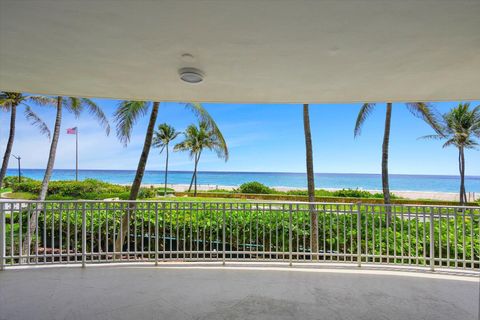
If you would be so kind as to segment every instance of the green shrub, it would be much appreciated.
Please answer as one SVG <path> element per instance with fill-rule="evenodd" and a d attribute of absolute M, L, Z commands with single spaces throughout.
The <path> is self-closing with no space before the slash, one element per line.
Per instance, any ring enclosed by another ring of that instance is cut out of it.
<path fill-rule="evenodd" d="M 18 176 L 8 176 L 3 179 L 3 187 L 6 188 L 12 188 L 12 186 L 19 183 L 18 180 Z M 21 182 L 27 182 L 36 181 L 32 179 L 27 177 L 21 177 Z"/>
<path fill-rule="evenodd" d="M 47 194 L 47 199 L 56 200 L 79 199 L 99 199 L 120 197 L 120 196 L 124 197 L 124 193 L 128 193 L 130 187 L 107 183 L 93 179 L 87 179 L 83 181 L 50 181 Z M 34 194 L 40 194 L 41 184 L 42 182 L 30 179 L 29 181 L 13 184 L 12 187 L 13 192 L 24 192 Z"/>
<path fill-rule="evenodd" d="M 248 182 L 243 184 L 239 187 L 238 192 L 242 193 L 257 194 L 272 194 L 276 191 L 259 182 L 255 181 L 252 182 Z"/>
<path fill-rule="evenodd" d="M 151 188 L 141 188 L 139 192 L 138 197 L 139 199 L 154 198 L 157 196 L 157 191 L 155 188 L 149 187 Z"/>

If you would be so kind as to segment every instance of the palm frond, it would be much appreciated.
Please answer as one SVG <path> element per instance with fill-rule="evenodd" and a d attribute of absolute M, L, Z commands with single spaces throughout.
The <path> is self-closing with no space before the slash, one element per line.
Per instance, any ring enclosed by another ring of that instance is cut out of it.
<path fill-rule="evenodd" d="M 4 110 L 5 111 L 9 111 L 10 109 L 13 105 L 17 106 L 21 103 L 24 98 L 24 97 L 21 93 L 11 92 L 7 92 L 3 91 L 1 92 L 0 93 L 0 109 Z"/>
<path fill-rule="evenodd" d="M 66 109 L 74 114 L 77 119 L 80 115 L 83 110 L 83 105 L 81 101 L 81 98 L 75 97 L 63 97 L 62 100 L 62 106 Z"/>
<path fill-rule="evenodd" d="M 433 135 L 428 135 L 422 136 L 418 138 L 417 139 L 417 140 L 420 139 L 437 140 L 441 140 L 444 139 L 444 136 L 442 135 L 435 134 Z"/>
<path fill-rule="evenodd" d="M 48 96 L 32 95 L 33 96 L 28 96 L 28 100 L 33 102 L 38 105 L 43 106 L 52 106 L 56 105 L 56 99 L 52 97 Z"/>
<path fill-rule="evenodd" d="M 101 126 L 105 131 L 107 136 L 109 135 L 110 131 L 110 125 L 107 117 L 103 111 L 96 103 L 89 99 L 85 98 L 81 98 L 81 104 L 85 106 L 89 109 L 90 114 L 94 116 L 99 122 Z"/>
<path fill-rule="evenodd" d="M 363 104 L 359 111 L 355 125 L 354 132 L 354 137 L 358 137 L 361 133 L 361 129 L 363 124 L 372 111 L 375 106 L 375 103 L 367 103 Z"/>
<path fill-rule="evenodd" d="M 39 130 L 39 131 L 50 139 L 51 137 L 51 133 L 46 123 L 28 106 L 25 109 L 24 113 L 26 118 L 30 121 L 32 125 L 36 126 Z"/>
<path fill-rule="evenodd" d="M 205 122 L 211 129 L 216 136 L 218 140 L 219 148 L 222 149 L 222 154 L 221 158 L 224 158 L 226 162 L 229 157 L 229 153 L 227 144 L 224 138 L 222 133 L 213 118 L 203 106 L 199 103 L 187 103 L 185 107 L 189 110 L 193 112 L 201 122 Z"/>
<path fill-rule="evenodd" d="M 172 141 L 177 138 L 180 133 L 176 131 L 174 127 L 166 123 L 161 123 L 163 124 L 158 125 L 157 129 L 154 133 L 153 141 L 152 142 L 152 146 L 156 148 L 162 148 L 162 149 Z M 161 150 L 160 153 L 162 152 Z"/>
<path fill-rule="evenodd" d="M 122 101 L 119 105 L 114 115 L 114 117 L 116 124 L 116 134 L 119 140 L 126 146 L 130 140 L 133 127 L 140 117 L 144 116 L 148 111 L 149 103 L 145 101 Z"/>
<path fill-rule="evenodd" d="M 452 145 L 456 145 L 455 141 L 454 139 L 450 139 L 448 140 L 443 144 L 442 148 L 445 148 Z"/>
<path fill-rule="evenodd" d="M 443 135 L 443 129 L 439 121 L 440 116 L 436 114 L 435 108 L 427 103 L 417 102 L 415 103 L 407 103 L 406 105 L 408 110 L 415 116 L 422 119 L 432 127 L 437 134 Z"/>

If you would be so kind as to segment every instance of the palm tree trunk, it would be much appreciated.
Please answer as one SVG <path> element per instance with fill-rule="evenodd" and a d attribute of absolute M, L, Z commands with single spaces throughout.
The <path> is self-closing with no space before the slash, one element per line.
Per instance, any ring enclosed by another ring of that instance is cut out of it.
<path fill-rule="evenodd" d="M 53 171 L 59 138 L 61 128 L 62 112 L 62 107 L 63 99 L 60 95 L 57 98 L 57 110 L 56 117 L 50 150 L 46 169 L 42 183 L 40 193 L 38 199 L 42 201 L 46 199 L 48 188 L 49 182 Z"/>
<path fill-rule="evenodd" d="M 195 177 L 195 173 L 197 164 L 197 154 L 195 154 L 194 161 L 194 171 L 193 171 L 191 180 L 188 190 L 188 192 L 190 192 L 193 186 L 194 181 Z"/>
<path fill-rule="evenodd" d="M 197 177 L 198 171 L 197 173 L 198 164 L 201 154 L 201 150 L 198 154 L 198 157 L 195 164 L 194 175 L 195 179 L 194 180 L 195 185 L 194 190 L 194 196 L 198 195 L 197 194 Z"/>
<path fill-rule="evenodd" d="M 62 105 L 63 101 L 63 97 L 59 96 L 57 98 L 57 109 L 54 130 L 52 138 L 46 170 L 44 175 L 38 200 L 43 201 L 46 199 L 48 188 L 49 182 L 53 171 L 60 132 L 61 127 L 62 113 L 63 108 Z M 43 204 L 39 203 L 37 207 L 33 212 L 30 218 L 30 223 L 28 227 L 28 231 L 24 239 L 22 246 L 22 251 L 23 255 L 28 255 L 30 251 L 32 236 L 36 231 L 38 213 L 43 210 Z"/>
<path fill-rule="evenodd" d="M 390 203 L 391 205 L 390 196 L 389 185 L 388 168 L 389 146 L 390 131 L 391 123 L 392 103 L 387 103 L 384 134 L 382 149 L 382 184 L 384 200 L 384 204 L 386 205 L 385 209 L 387 217 L 387 224 L 389 224 L 391 219 L 391 210 Z"/>
<path fill-rule="evenodd" d="M 17 105 L 12 104 L 10 110 L 11 114 L 10 121 L 10 125 L 9 136 L 3 159 L 2 166 L 0 172 L 0 189 L 2 189 L 3 180 L 5 177 L 11 155 L 11 153 L 13 146 L 15 133 L 16 117 Z"/>
<path fill-rule="evenodd" d="M 166 192 L 167 186 L 167 181 L 168 169 L 169 153 L 168 146 L 168 142 L 166 145 L 166 158 L 165 175 L 165 179 L 164 192 L 164 196 L 168 195 L 167 194 L 167 190 Z"/>
<path fill-rule="evenodd" d="M 153 105 L 146 134 L 143 149 L 139 161 L 137 168 L 136 174 L 130 191 L 129 200 L 136 200 L 140 189 L 146 166 L 146 165 L 151 147 L 154 132 L 154 128 L 157 118 L 159 106 L 159 102 L 154 102 Z M 128 212 L 135 209 L 135 203 L 131 202 L 129 206 L 127 213 L 124 213 L 122 219 L 122 233 L 116 238 L 115 245 L 116 251 L 122 251 L 122 246 L 124 242 L 129 226 L 129 219 L 130 215 Z"/>
<path fill-rule="evenodd" d="M 461 178 L 460 187 L 460 205 L 465 205 L 467 201 L 466 195 L 465 184 L 465 165 L 464 150 L 463 148 L 459 148 L 459 162 L 460 180 Z"/>
<path fill-rule="evenodd" d="M 315 211 L 315 205 L 311 204 L 311 203 L 315 202 L 315 190 L 314 179 L 313 158 L 313 154 L 311 134 L 309 114 L 309 105 L 304 103 L 303 108 L 303 114 L 304 130 L 306 150 L 306 164 L 307 174 L 308 196 L 311 225 L 311 252 L 317 254 L 318 254 L 318 217 Z M 315 255 L 312 255 L 312 260 L 317 260 L 319 256 Z"/>

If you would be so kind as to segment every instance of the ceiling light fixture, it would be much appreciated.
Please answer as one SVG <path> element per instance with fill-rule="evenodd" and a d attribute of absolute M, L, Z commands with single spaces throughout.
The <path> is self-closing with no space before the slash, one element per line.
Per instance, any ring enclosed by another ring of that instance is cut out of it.
<path fill-rule="evenodd" d="M 179 70 L 179 75 L 181 80 L 188 83 L 193 84 L 199 83 L 203 81 L 204 76 L 202 72 L 199 70 L 195 68 L 183 68 Z"/>

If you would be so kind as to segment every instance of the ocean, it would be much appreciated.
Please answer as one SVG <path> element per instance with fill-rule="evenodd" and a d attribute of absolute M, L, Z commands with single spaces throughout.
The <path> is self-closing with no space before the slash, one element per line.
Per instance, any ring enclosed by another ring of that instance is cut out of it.
<path fill-rule="evenodd" d="M 205 185 L 219 185 L 236 186 L 245 182 L 256 181 L 260 182 L 271 187 L 280 186 L 284 187 L 307 188 L 306 173 L 247 172 L 208 172 L 204 171 L 198 173 L 198 184 Z M 458 192 L 459 187 L 459 177 L 443 175 L 407 175 L 391 174 L 390 179 L 390 190 L 415 191 Z M 330 173 L 316 173 L 315 178 L 316 188 L 346 188 L 372 190 L 381 190 L 381 174 L 352 174 Z M 132 182 L 135 174 L 135 170 L 79 170 L 79 179 L 92 178 L 108 182 L 122 184 L 128 184 Z M 168 184 L 186 184 L 190 183 L 192 172 L 182 171 L 169 171 Z M 161 184 L 164 180 L 164 171 L 146 171 L 143 180 L 144 184 Z M 75 180 L 75 170 L 65 169 L 55 169 L 51 180 Z M 480 192 L 480 176 L 467 176 L 466 181 L 467 192 Z M 22 169 L 22 175 L 42 181 L 44 169 Z M 8 169 L 7 175 L 18 175 L 17 169 Z"/>

